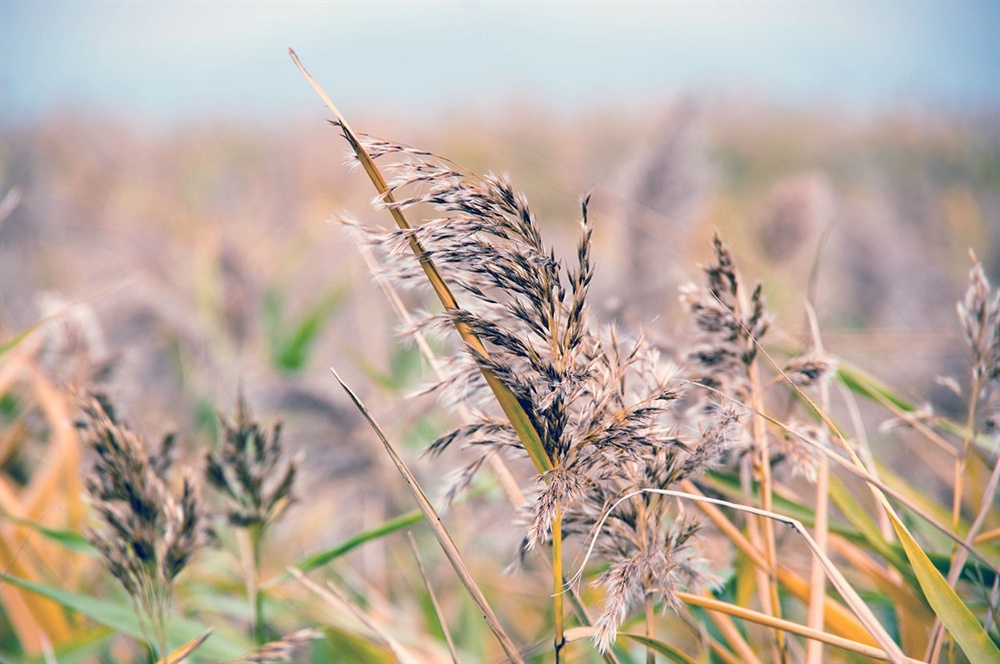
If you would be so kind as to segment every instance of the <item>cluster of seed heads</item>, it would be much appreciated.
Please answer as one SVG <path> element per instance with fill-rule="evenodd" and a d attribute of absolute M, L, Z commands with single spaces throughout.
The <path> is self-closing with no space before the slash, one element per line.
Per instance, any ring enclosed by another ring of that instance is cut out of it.
<path fill-rule="evenodd" d="M 564 514 L 563 534 L 590 534 L 602 514 L 624 495 L 637 494 L 616 507 L 607 526 L 595 535 L 609 568 L 599 579 L 608 596 L 598 623 L 597 646 L 607 650 L 626 614 L 649 594 L 670 606 L 677 588 L 694 584 L 701 576 L 694 561 L 697 551 L 689 545 L 696 523 L 670 517 L 671 501 L 642 489 L 661 489 L 717 465 L 741 427 L 739 411 L 702 395 L 691 397 L 701 403 L 694 425 L 680 412 L 687 382 L 678 380 L 677 368 L 663 359 L 641 334 L 628 336 L 593 322 L 587 301 L 593 273 L 587 199 L 583 200 L 576 256 L 568 266 L 543 244 L 539 226 L 526 201 L 503 175 L 476 176 L 441 158 L 383 140 L 367 140 L 366 148 L 377 158 L 394 155 L 400 159 L 386 166 L 395 202 L 374 201 L 379 206 L 406 210 L 418 205 L 430 206 L 438 215 L 415 228 L 390 231 L 350 224 L 384 255 L 383 274 L 397 284 L 416 287 L 427 282 L 421 262 L 413 257 L 434 262 L 460 301 L 460 307 L 423 318 L 414 329 L 452 330 L 457 323 L 469 327 L 484 344 L 486 353 L 473 348 L 449 358 L 450 374 L 438 386 L 447 402 L 476 406 L 476 419 L 444 435 L 430 446 L 434 455 L 455 444 L 482 451 L 462 475 L 464 485 L 490 454 L 527 455 L 513 428 L 489 406 L 492 395 L 481 374 L 489 371 L 516 397 L 539 436 L 553 468 L 535 477 L 536 496 L 530 507 L 521 553 L 547 540 L 557 514 Z M 750 312 L 736 319 L 738 285 L 727 251 L 717 239 L 718 263 L 709 273 L 711 298 L 698 298 L 696 312 L 714 341 L 720 362 L 746 365 L 756 353 L 751 336 L 762 334 L 767 324 L 759 287 L 750 298 Z M 704 364 L 716 373 L 719 362 Z"/>

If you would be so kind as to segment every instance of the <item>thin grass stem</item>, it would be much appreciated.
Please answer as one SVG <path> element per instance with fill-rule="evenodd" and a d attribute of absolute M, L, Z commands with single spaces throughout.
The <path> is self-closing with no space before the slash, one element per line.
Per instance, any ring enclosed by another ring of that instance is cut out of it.
<path fill-rule="evenodd" d="M 414 476 L 367 409 L 354 392 L 347 386 L 336 372 L 331 368 L 334 377 L 374 431 L 413 495 L 438 541 L 462 582 L 481 611 L 488 625 L 493 632 L 507 656 L 516 664 L 523 662 L 517 648 L 507 634 L 475 581 L 450 535 L 441 521 L 440 517 Z"/>
<path fill-rule="evenodd" d="M 562 650 L 565 644 L 564 629 L 563 586 L 562 531 L 562 507 L 557 505 L 555 517 L 552 524 L 552 555 L 553 603 L 555 630 L 554 648 L 556 664 L 561 661 Z"/>
<path fill-rule="evenodd" d="M 457 664 L 459 660 L 451 634 L 435 592 L 425 569 L 414 537 L 411 531 L 407 531 L 407 537 L 417 563 L 419 571 L 424 582 L 437 619 L 446 641 L 452 661 Z"/>

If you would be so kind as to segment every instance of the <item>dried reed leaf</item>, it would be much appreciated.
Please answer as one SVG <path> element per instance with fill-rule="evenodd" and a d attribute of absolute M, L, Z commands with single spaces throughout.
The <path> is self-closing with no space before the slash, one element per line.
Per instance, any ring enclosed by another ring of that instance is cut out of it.
<path fill-rule="evenodd" d="M 970 661 L 1000 661 L 1000 648 L 992 641 L 971 611 L 937 569 L 903 523 L 883 492 L 870 478 L 867 483 L 873 494 L 882 507 L 903 547 L 916 575 L 925 596 L 938 617 L 954 638 Z M 867 469 L 836 426 L 818 405 L 796 386 L 792 384 L 794 388 L 830 429 L 857 468 L 867 473 Z M 780 368 L 762 347 L 761 352 L 781 372 Z"/>
<path fill-rule="evenodd" d="M 506 633 L 477 584 L 439 516 L 414 476 L 362 402 L 332 368 L 333 375 L 374 431 L 405 481 L 434 534 L 459 577 L 472 598 L 483 613 L 484 618 L 500 643 L 507 656 L 515 663 L 522 662 L 516 646 Z"/>
<path fill-rule="evenodd" d="M 925 625 L 933 623 L 934 615 L 923 596 L 900 584 L 899 577 L 892 578 L 886 570 L 870 556 L 869 552 L 839 537 L 835 537 L 830 541 L 834 549 L 857 570 L 868 576 L 879 590 L 891 599 L 900 612 L 911 619 L 914 624 Z M 912 653 L 927 647 L 926 629 L 920 629 L 923 634 L 922 644 Z"/>
<path fill-rule="evenodd" d="M 681 599 L 686 603 L 710 610 L 729 614 L 751 622 L 823 642 L 867 657 L 884 661 L 894 661 L 892 657 L 884 651 L 865 644 L 836 636 L 823 631 L 815 630 L 794 622 L 777 618 L 740 606 L 714 599 L 681 592 Z M 916 664 L 921 661 L 904 656 L 900 661 L 906 664 Z"/>
<path fill-rule="evenodd" d="M 196 650 L 212 635 L 214 628 L 209 628 L 205 633 L 189 641 L 180 647 L 172 651 L 164 658 L 157 661 L 157 664 L 179 664 Z"/>
<path fill-rule="evenodd" d="M 71 411 L 66 398 L 54 384 L 33 366 L 30 370 L 32 388 L 53 435 L 43 465 L 35 473 L 22 493 L 22 503 L 26 511 L 23 516 L 40 522 L 43 512 L 50 509 L 54 503 L 63 502 L 67 508 L 69 525 L 80 528 L 83 517 L 83 505 L 78 498 L 82 491 L 78 471 L 81 459 L 80 438 L 72 423 Z"/>
<path fill-rule="evenodd" d="M 843 637 L 874 646 L 878 644 L 853 614 L 827 594 L 824 604 L 824 620 L 828 626 Z M 697 501 L 696 505 L 749 560 L 753 565 L 765 565 L 765 560 L 761 551 L 749 541 L 737 527 L 714 504 Z M 776 572 L 779 583 L 795 596 L 803 602 L 808 602 L 810 590 L 808 581 L 786 567 L 779 567 Z M 683 480 L 680 485 L 683 490 L 689 494 L 698 496 L 703 495 L 690 480 Z"/>

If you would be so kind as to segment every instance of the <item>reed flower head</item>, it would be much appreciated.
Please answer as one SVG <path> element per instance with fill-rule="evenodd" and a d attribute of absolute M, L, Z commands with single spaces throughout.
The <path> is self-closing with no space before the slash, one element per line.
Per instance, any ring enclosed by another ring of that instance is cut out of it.
<path fill-rule="evenodd" d="M 194 554 L 211 540 L 211 534 L 193 474 L 185 470 L 180 498 L 171 494 L 165 478 L 171 467 L 170 451 L 174 438 L 168 435 L 157 453 L 149 454 L 139 437 L 116 418 L 113 407 L 104 395 L 91 395 L 83 399 L 81 406 L 85 420 L 82 425 L 86 442 L 98 458 L 84 482 L 93 506 L 104 526 L 89 533 L 88 538 L 100 552 L 107 568 L 121 583 L 139 608 L 152 642 L 162 651 L 165 646 L 166 615 L 169 608 L 173 580 L 187 565 Z"/>
<path fill-rule="evenodd" d="M 740 396 L 745 395 L 747 370 L 756 357 L 757 345 L 769 327 L 770 317 L 765 308 L 762 287 L 758 282 L 747 299 L 742 281 L 729 247 L 716 234 L 713 239 L 714 261 L 704 268 L 707 282 L 705 288 L 689 284 L 681 288 L 681 299 L 694 317 L 700 339 L 687 356 L 698 378 L 704 384 Z"/>
<path fill-rule="evenodd" d="M 973 255 L 974 264 L 969 273 L 969 285 L 963 299 L 957 306 L 959 318 L 968 344 L 972 352 L 973 360 L 973 376 L 981 388 L 986 388 L 988 382 L 1000 381 L 1000 290 L 995 290 L 991 293 L 990 285 L 984 274 L 981 263 Z M 978 399 L 981 395 L 973 394 L 972 399 Z"/>
<path fill-rule="evenodd" d="M 239 393 L 234 420 L 219 415 L 224 433 L 219 449 L 206 455 L 206 477 L 209 484 L 227 498 L 226 512 L 229 523 L 238 527 L 265 528 L 282 514 L 294 500 L 292 491 L 299 463 L 297 458 L 287 459 L 282 446 L 280 422 L 274 424 L 269 434 L 254 420 L 242 393 Z"/>

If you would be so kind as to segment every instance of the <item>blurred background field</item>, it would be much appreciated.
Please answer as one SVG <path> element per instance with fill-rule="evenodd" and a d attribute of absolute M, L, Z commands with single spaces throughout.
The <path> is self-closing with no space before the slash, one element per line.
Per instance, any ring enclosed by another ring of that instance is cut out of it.
<path fill-rule="evenodd" d="M 789 3 L 614 5 L 453 3 L 411 6 L 226 4 L 4 3 L 0 8 L 0 196 L 6 201 L 0 235 L 0 343 L 23 339 L 5 351 L 0 459 L 4 484 L 15 493 L 45 469 L 55 438 L 40 379 L 71 403 L 71 387 L 106 389 L 131 425 L 153 439 L 172 429 L 193 461 L 218 438 L 217 410 L 230 411 L 240 385 L 261 420 L 284 419 L 287 445 L 306 454 L 299 500 L 265 558 L 271 572 L 413 508 L 401 484 L 327 370 L 336 367 L 406 450 L 429 489 L 442 489 L 448 480 L 417 455 L 450 421 L 428 401 L 403 398 L 427 379 L 416 351 L 393 338 L 397 323 L 349 237 L 331 220 L 341 215 L 379 224 L 389 220 L 369 207 L 370 184 L 344 164 L 346 146 L 284 52 L 292 45 L 357 129 L 446 155 L 478 172 L 503 171 L 526 193 L 549 240 L 571 251 L 580 196 L 592 191 L 596 271 L 593 303 L 602 318 L 645 328 L 668 348 L 690 322 L 678 303 L 677 286 L 697 277 L 715 228 L 731 243 L 744 275 L 760 279 L 777 323 L 772 342 L 796 349 L 806 337 L 804 302 L 813 300 L 828 352 L 862 366 L 915 403 L 960 419 L 965 405 L 939 376 L 965 377 L 967 361 L 954 306 L 965 290 L 972 248 L 993 284 L 1000 282 L 1000 11 L 996 2 L 817 3 L 813 10 Z M 382 596 L 405 608 L 413 574 L 399 547 L 380 540 L 349 556 L 340 572 L 372 603 Z M 481 540 L 493 523 L 510 523 L 510 509 L 478 497 L 472 503 L 496 518 L 455 519 L 457 535 L 487 579 L 508 585 L 499 610 L 535 589 L 496 576 L 514 550 L 495 555 L 487 542 L 516 541 L 514 526 Z M 212 612 L 204 587 L 226 583 L 197 570 L 178 602 L 194 612 Z M 64 574 L 81 590 L 99 588 L 100 569 L 91 561 Z M 58 509 L 38 509 L 32 518 L 58 528 L 80 528 Z M 512 628 L 526 639 L 535 638 L 529 612 Z M 945 481 L 929 464 L 919 464 L 928 488 Z M 6 613 L 0 631 L 6 641 L 14 627 Z M 467 602 L 454 587 L 447 602 Z"/>

